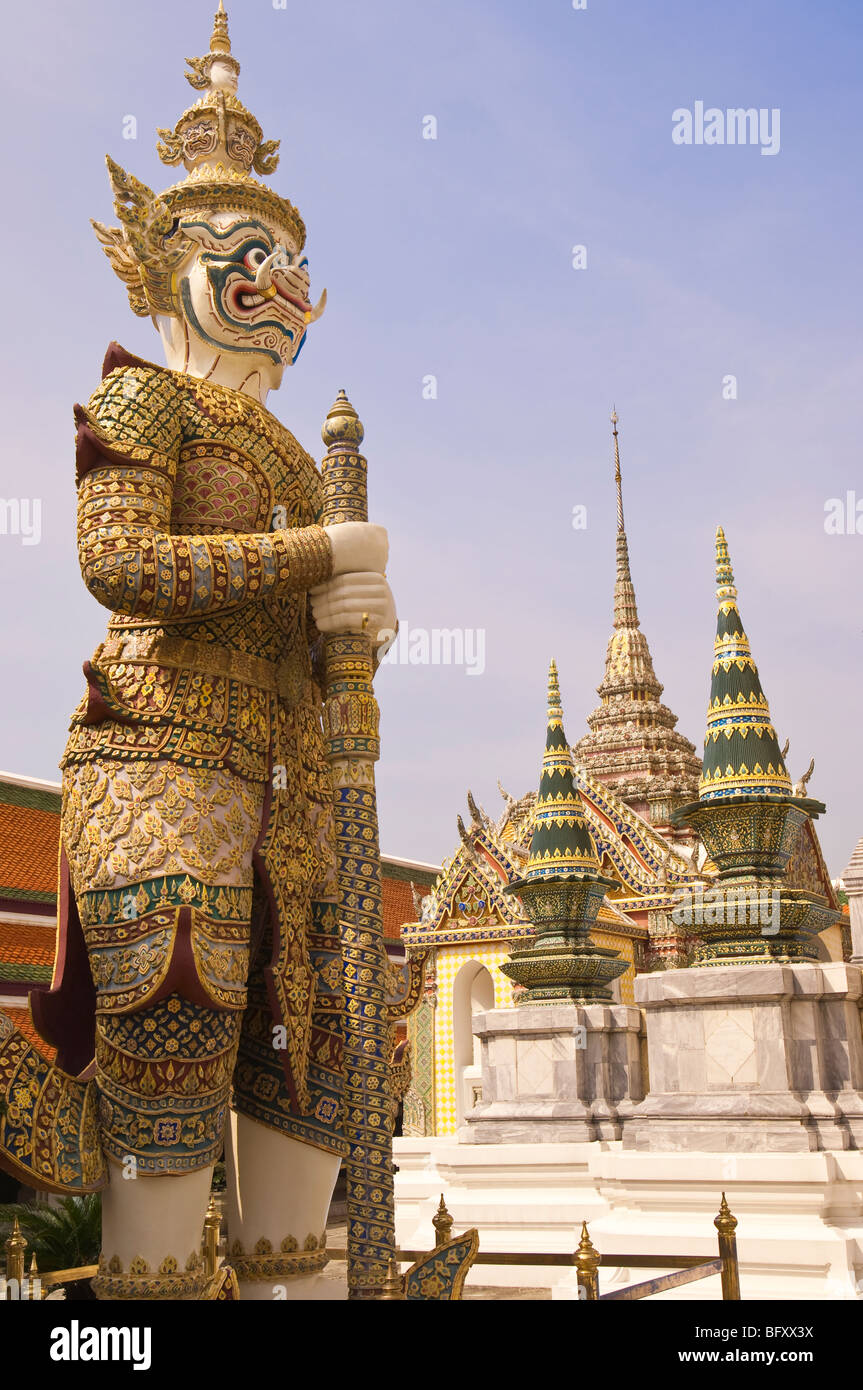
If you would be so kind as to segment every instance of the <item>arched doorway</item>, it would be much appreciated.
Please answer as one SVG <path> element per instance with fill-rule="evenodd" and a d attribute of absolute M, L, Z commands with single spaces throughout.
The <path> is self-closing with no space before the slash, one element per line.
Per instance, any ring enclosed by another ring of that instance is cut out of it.
<path fill-rule="evenodd" d="M 474 1017 L 477 1013 L 494 1008 L 495 1001 L 493 981 L 489 970 L 477 961 L 469 960 L 460 969 L 453 985 L 452 1008 L 454 1068 L 455 1077 L 457 1124 L 461 1125 L 467 1112 L 473 1108 L 481 1093 L 480 1043 L 474 1038 L 472 1026 Z"/>

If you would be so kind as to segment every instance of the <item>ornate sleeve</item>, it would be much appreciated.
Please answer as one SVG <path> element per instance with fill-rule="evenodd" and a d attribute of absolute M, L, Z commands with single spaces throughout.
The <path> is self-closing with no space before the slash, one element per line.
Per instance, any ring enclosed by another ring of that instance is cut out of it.
<path fill-rule="evenodd" d="M 199 616 L 236 607 L 250 599 L 304 591 L 332 575 L 332 550 L 322 526 L 311 526 L 258 534 L 176 535 L 170 532 L 171 507 L 182 426 L 178 393 L 166 372 L 146 377 L 140 369 L 131 368 L 111 372 L 85 409 L 76 406 L 78 491 L 78 548 L 82 575 L 91 594 L 112 611 L 159 620 Z"/>

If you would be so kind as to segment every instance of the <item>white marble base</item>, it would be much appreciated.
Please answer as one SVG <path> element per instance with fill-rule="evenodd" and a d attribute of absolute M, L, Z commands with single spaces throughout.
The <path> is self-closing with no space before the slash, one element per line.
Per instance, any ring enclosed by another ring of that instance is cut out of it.
<path fill-rule="evenodd" d="M 461 1144 L 449 1138 L 403 1138 L 394 1140 L 396 1215 L 396 1241 L 401 1248 L 423 1250 L 434 1245 L 433 1219 L 442 1193 L 454 1221 L 453 1233 L 475 1226 L 480 1230 L 481 1250 L 574 1252 L 582 1219 L 592 1220 L 608 1210 L 589 1173 L 590 1155 L 604 1143 Z M 469 1276 L 469 1283 L 499 1287 L 547 1288 L 568 1272 L 527 1265 L 511 1266 L 475 1265 Z"/>
<path fill-rule="evenodd" d="M 856 1152 L 780 1154 L 722 1153 L 634 1153 L 614 1146 L 613 1151 L 595 1155 L 590 1169 L 607 1206 L 606 1215 L 590 1223 L 590 1235 L 598 1250 L 607 1254 L 662 1254 L 666 1251 L 715 1258 L 718 1252 L 714 1221 L 722 1190 L 739 1224 L 736 1231 L 742 1300 L 858 1300 L 863 1298 L 863 1154 Z M 718 1275 L 658 1297 L 698 1301 L 722 1298 Z M 654 1277 L 662 1271 L 622 1271 L 612 1280 L 600 1271 L 600 1291 Z M 554 1298 L 577 1298 L 576 1280 L 570 1275 L 553 1293 Z"/>
<path fill-rule="evenodd" d="M 597 1004 L 563 1004 L 490 1010 L 475 1017 L 474 1032 L 481 1045 L 482 1100 L 466 1115 L 459 1142 L 476 1144 L 571 1143 L 621 1138 L 621 1114 L 628 1114 L 644 1095 L 642 1076 L 642 1016 L 634 1006 Z"/>
<path fill-rule="evenodd" d="M 620 1143 L 464 1145 L 447 1138 L 395 1140 L 397 1241 L 404 1248 L 430 1249 L 434 1236 L 431 1221 L 442 1192 L 454 1220 L 454 1232 L 476 1225 L 483 1250 L 574 1251 L 585 1219 L 593 1241 L 600 1254 L 702 1255 L 706 1261 L 719 1254 L 714 1221 L 723 1189 L 738 1223 L 737 1234 L 743 1300 L 860 1299 L 863 1295 L 863 1153 L 647 1153 L 623 1150 Z M 575 1270 L 484 1265 L 473 1268 L 468 1282 L 503 1287 L 551 1288 L 553 1299 L 577 1299 Z M 674 1268 L 671 1260 L 667 1270 L 600 1270 L 600 1292 L 642 1281 Z M 659 1297 L 697 1301 L 721 1299 L 720 1279 L 715 1276 Z"/>
<path fill-rule="evenodd" d="M 863 972 L 855 965 L 832 963 L 744 965 L 676 970 L 639 976 L 635 984 L 636 999 L 646 1013 L 650 1087 L 647 1099 L 627 1116 L 621 1111 L 624 1147 L 653 1152 L 686 1151 L 807 1152 L 863 1148 L 863 1035 L 860 1010 L 863 997 Z"/>

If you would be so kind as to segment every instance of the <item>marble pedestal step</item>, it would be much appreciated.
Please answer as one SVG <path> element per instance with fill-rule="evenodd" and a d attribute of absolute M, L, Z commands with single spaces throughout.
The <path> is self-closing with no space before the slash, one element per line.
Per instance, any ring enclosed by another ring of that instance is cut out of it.
<path fill-rule="evenodd" d="M 604 1004 L 557 1004 L 488 1011 L 475 1017 L 474 1032 L 481 1045 L 482 1100 L 467 1115 L 458 1136 L 464 1144 L 574 1143 L 621 1138 L 620 1110 L 629 1110 L 644 1097 L 641 1039 L 643 1028 L 640 1010 L 632 1006 Z"/>
<path fill-rule="evenodd" d="M 801 1152 L 863 1148 L 863 1033 L 860 1016 L 863 976 L 859 967 L 838 962 L 681 969 L 637 977 L 635 984 L 636 999 L 646 1013 L 650 1087 L 646 1100 L 622 1115 L 624 1147 L 650 1152 L 689 1151 Z"/>
<path fill-rule="evenodd" d="M 396 1140 L 396 1215 L 398 1244 L 406 1248 L 427 1248 L 433 1243 L 432 1219 L 442 1192 L 454 1219 L 454 1231 L 478 1226 L 482 1249 L 571 1252 L 577 1246 L 582 1219 L 589 1223 L 591 1237 L 600 1254 L 668 1254 L 670 1271 L 675 1254 L 715 1258 L 718 1251 L 714 1221 L 723 1189 L 737 1221 L 742 1299 L 801 1300 L 838 1299 L 859 1300 L 863 1295 L 863 1153 L 647 1153 L 622 1149 L 621 1143 L 498 1145 L 464 1145 L 442 1138 Z M 475 1284 L 551 1288 L 553 1299 L 577 1299 L 575 1270 L 521 1266 L 477 1266 L 468 1281 Z M 601 1292 L 641 1281 L 666 1271 L 600 1269 Z M 698 1301 L 722 1297 L 718 1277 L 677 1289 L 661 1297 Z"/>
<path fill-rule="evenodd" d="M 858 1152 L 777 1154 L 773 1153 L 637 1153 L 614 1146 L 590 1159 L 590 1168 L 596 1187 L 606 1204 L 606 1213 L 590 1223 L 591 1238 L 601 1254 L 694 1254 L 711 1260 L 718 1254 L 713 1222 L 722 1190 L 739 1224 L 736 1231 L 742 1300 L 860 1300 L 863 1296 L 863 1154 Z M 699 1301 L 722 1298 L 719 1278 L 710 1278 L 659 1297 Z M 601 1271 L 600 1292 L 652 1277 L 655 1271 Z M 577 1280 L 570 1274 L 553 1289 L 553 1299 L 577 1299 Z"/>
<path fill-rule="evenodd" d="M 429 1248 L 435 1239 L 432 1223 L 442 1192 L 454 1221 L 453 1232 L 478 1227 L 482 1250 L 573 1252 L 577 1246 L 582 1220 L 590 1221 L 607 1211 L 588 1169 L 593 1151 L 606 1146 L 600 1143 L 460 1144 L 453 1138 L 398 1138 L 394 1142 L 397 1244 L 405 1249 Z M 532 1266 L 481 1265 L 472 1269 L 468 1282 L 503 1287 L 552 1288 L 568 1271 Z"/>

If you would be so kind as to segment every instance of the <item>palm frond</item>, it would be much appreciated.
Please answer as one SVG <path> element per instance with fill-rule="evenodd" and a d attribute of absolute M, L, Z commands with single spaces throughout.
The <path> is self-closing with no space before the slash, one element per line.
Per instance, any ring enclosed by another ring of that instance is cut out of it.
<path fill-rule="evenodd" d="M 101 1203 L 98 1193 L 80 1196 L 66 1196 L 53 1203 L 0 1204 L 0 1246 L 10 1234 L 16 1217 L 22 1234 L 28 1242 L 27 1263 L 35 1252 L 39 1269 L 44 1273 L 98 1262 L 101 1239 Z"/>

